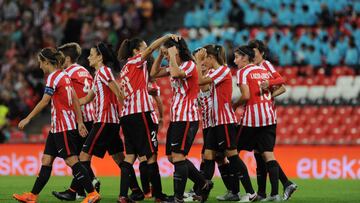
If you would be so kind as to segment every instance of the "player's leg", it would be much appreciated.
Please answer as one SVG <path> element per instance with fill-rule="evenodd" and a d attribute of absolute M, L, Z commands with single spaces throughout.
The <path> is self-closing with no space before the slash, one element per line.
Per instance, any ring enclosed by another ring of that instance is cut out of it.
<path fill-rule="evenodd" d="M 58 152 L 55 141 L 55 134 L 53 133 L 49 133 L 49 134 L 46 141 L 45 147 L 44 154 L 41 161 L 41 166 L 40 171 L 36 179 L 32 189 L 31 192 L 29 192 L 21 194 L 13 194 L 13 198 L 19 201 L 25 202 L 29 201 L 30 203 L 31 201 L 36 202 L 39 194 L 44 187 L 48 181 L 51 175 L 53 161 L 58 154 Z"/>
<path fill-rule="evenodd" d="M 258 191 L 257 190 L 258 196 L 257 200 L 261 200 L 266 198 L 266 186 L 267 172 L 266 163 L 262 156 L 258 151 L 254 151 L 254 155 L 256 162 L 256 173 L 257 177 Z"/>
<path fill-rule="evenodd" d="M 235 175 L 235 177 L 239 179 L 244 187 L 247 194 L 243 197 L 242 198 L 243 201 L 245 197 L 247 199 L 250 201 L 254 201 L 255 200 L 257 195 L 253 189 L 251 182 L 246 165 L 245 164 L 239 157 L 237 148 L 236 137 L 237 133 L 235 124 L 228 124 L 226 125 L 222 125 L 218 128 L 219 146 L 225 149 L 225 153 L 229 161 L 231 172 L 231 173 Z"/>
<path fill-rule="evenodd" d="M 147 161 L 146 159 L 142 159 L 142 161 L 139 159 L 140 164 L 139 162 L 140 179 L 142 188 L 145 195 L 145 198 L 150 198 L 152 197 L 151 192 L 149 179 L 148 172 L 148 166 Z"/>
<path fill-rule="evenodd" d="M 75 179 L 77 178 L 73 178 L 71 182 L 70 186 L 67 190 L 59 192 L 55 191 L 51 193 L 57 198 L 61 200 L 71 201 L 75 201 L 77 199 L 81 199 L 85 198 L 86 194 L 84 189 L 82 185 Z M 85 143 L 86 139 L 86 136 L 85 138 L 80 136 L 74 135 L 72 135 L 71 138 L 72 142 L 75 144 L 76 148 L 77 155 L 79 156 L 84 143 Z M 93 122 L 86 122 L 84 123 L 88 132 L 92 132 L 91 131 L 93 125 Z M 99 192 L 99 184 L 100 182 L 96 184 L 98 187 L 96 187 L 97 191 Z"/>
<path fill-rule="evenodd" d="M 238 181 L 234 181 L 234 176 L 231 174 L 230 169 L 230 165 L 227 159 L 226 158 L 224 153 L 217 152 L 216 157 L 215 159 L 218 166 L 219 171 L 224 184 L 227 189 L 227 190 L 226 194 L 219 196 L 216 197 L 217 200 L 222 201 L 239 201 L 239 194 L 238 196 L 239 190 L 239 183 Z M 237 188 L 236 186 L 237 183 Z"/>

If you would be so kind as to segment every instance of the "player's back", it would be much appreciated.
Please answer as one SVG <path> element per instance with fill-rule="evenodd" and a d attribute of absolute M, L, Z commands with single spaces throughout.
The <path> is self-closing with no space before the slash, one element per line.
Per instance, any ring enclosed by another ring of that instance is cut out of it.
<path fill-rule="evenodd" d="M 87 95 L 90 89 L 92 84 L 93 78 L 89 72 L 82 66 L 78 64 L 74 64 L 65 69 L 65 70 L 71 79 L 74 87 L 74 89 L 78 97 L 81 98 Z"/>
<path fill-rule="evenodd" d="M 250 91 L 250 98 L 247 103 L 248 105 L 253 104 L 259 103 L 263 103 L 271 100 L 271 92 L 267 90 L 262 90 L 260 86 L 261 82 L 267 80 L 271 77 L 271 73 L 264 69 L 260 67 L 253 68 L 255 69 L 250 70 L 247 76 L 248 83 Z"/>

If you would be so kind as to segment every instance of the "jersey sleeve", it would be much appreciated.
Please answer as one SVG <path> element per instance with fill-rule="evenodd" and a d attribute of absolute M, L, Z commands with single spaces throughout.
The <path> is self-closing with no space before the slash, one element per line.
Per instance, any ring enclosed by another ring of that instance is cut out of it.
<path fill-rule="evenodd" d="M 240 70 L 237 72 L 237 84 L 238 86 L 242 85 L 246 85 L 248 84 L 247 77 L 245 76 L 248 76 L 244 74 L 244 71 Z"/>
<path fill-rule="evenodd" d="M 220 83 L 226 79 L 226 75 L 229 74 L 230 70 L 231 69 L 229 69 L 224 66 L 220 67 L 222 68 L 219 68 L 211 73 L 209 75 L 210 79 L 211 78 L 215 85 L 219 84 Z"/>
<path fill-rule="evenodd" d="M 55 77 L 54 79 L 53 74 L 50 74 L 47 79 L 46 82 L 45 88 L 44 90 L 44 94 L 47 94 L 51 96 L 54 94 L 55 90 L 55 81 L 54 83 Z"/>
<path fill-rule="evenodd" d="M 115 80 L 115 79 L 112 73 L 110 68 L 106 67 L 102 69 L 100 70 L 102 71 L 100 71 L 102 79 L 103 79 L 107 82 L 111 82 L 111 81 Z"/>
<path fill-rule="evenodd" d="M 179 68 L 185 72 L 186 77 L 191 77 L 193 71 L 196 67 L 195 63 L 192 61 L 188 61 L 184 63 L 179 67 Z"/>
<path fill-rule="evenodd" d="M 285 80 L 283 78 L 279 73 L 275 71 L 276 72 L 272 73 L 273 78 L 269 80 L 269 84 L 270 88 L 272 86 L 285 84 Z"/>

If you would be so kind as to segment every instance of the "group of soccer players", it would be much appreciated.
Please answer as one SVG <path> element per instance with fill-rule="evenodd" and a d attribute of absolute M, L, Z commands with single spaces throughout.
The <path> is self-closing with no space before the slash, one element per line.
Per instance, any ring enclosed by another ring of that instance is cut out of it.
<path fill-rule="evenodd" d="M 96 69 L 94 78 L 87 69 L 76 63 L 82 51 L 78 43 L 69 43 L 56 48 L 44 48 L 37 54 L 40 67 L 47 76 L 45 89 L 43 97 L 30 114 L 18 124 L 21 130 L 51 101 L 51 128 L 45 146 L 41 169 L 31 192 L 12 195 L 17 201 L 32 203 L 37 202 L 38 196 L 50 177 L 55 157 L 61 157 L 72 170 L 74 177 L 68 190 L 61 192 L 54 191 L 53 195 L 61 200 L 73 201 L 79 198 L 84 198 L 83 202 L 91 203 L 100 201 L 100 184 L 91 167 L 92 155 L 103 158 L 107 150 L 121 170 L 120 194 L 117 203 L 141 201 L 146 197 L 154 197 L 155 202 L 183 202 L 188 199 L 205 202 L 213 186 L 212 177 L 217 163 L 224 183 L 228 191 L 225 195 L 216 197 L 220 201 L 233 201 L 248 202 L 260 200 L 265 201 L 274 201 L 287 200 L 296 189 L 297 185 L 289 181 L 276 160 L 273 152 L 276 136 L 276 114 L 274 98 L 285 91 L 283 79 L 265 58 L 266 48 L 263 42 L 257 40 L 251 41 L 248 45 L 239 47 L 234 51 L 237 68 L 237 84 L 241 92 L 241 98 L 232 101 L 233 88 L 231 70 L 226 66 L 225 48 L 219 45 L 207 45 L 191 53 L 184 39 L 176 35 L 168 34 L 156 40 L 149 47 L 143 39 L 136 38 L 124 40 L 116 55 L 110 46 L 104 43 L 99 43 L 90 49 L 89 65 Z M 161 179 L 157 162 L 157 133 L 163 117 L 162 104 L 159 98 L 160 90 L 155 81 L 160 77 L 169 77 L 173 94 L 170 115 L 170 119 L 166 140 L 166 154 L 169 160 L 174 166 L 174 196 L 167 196 L 162 192 Z M 202 154 L 203 160 L 199 171 L 187 157 L 199 127 L 200 119 L 202 124 L 204 143 Z M 246 166 L 239 156 L 241 150 L 254 151 L 257 167 L 258 192 L 254 192 Z M 142 190 L 137 182 L 133 165 L 137 158 L 140 162 Z M 187 178 L 194 182 L 193 192 L 184 194 Z M 234 112 L 238 106 L 243 106 L 244 112 L 239 124 Z M 271 185 L 271 195 L 266 197 L 266 183 L 268 173 Z M 279 178 L 284 187 L 284 195 L 281 199 L 278 193 L 278 184 Z M 239 181 L 247 192 L 243 195 L 239 194 Z M 158 57 L 154 60 L 151 54 L 156 50 L 160 51 Z M 167 60 L 169 66 L 161 67 L 163 59 Z M 120 126 L 124 139 L 124 145 L 120 135 Z M 158 109 L 159 115 L 155 111 L 155 102 Z M 129 187 L 133 193 L 128 195 Z M 119 61 L 124 63 L 121 67 Z M 120 69 L 119 75 L 115 73 Z"/>

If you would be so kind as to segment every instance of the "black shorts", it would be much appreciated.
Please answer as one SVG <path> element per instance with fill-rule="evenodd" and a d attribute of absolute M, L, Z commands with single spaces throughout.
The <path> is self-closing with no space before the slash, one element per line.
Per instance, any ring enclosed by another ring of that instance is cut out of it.
<path fill-rule="evenodd" d="M 75 140 L 74 138 L 74 143 L 76 147 L 76 151 L 77 155 L 79 155 L 82 149 L 83 145 L 85 142 L 87 138 L 88 137 L 82 137 L 79 135 L 80 136 L 76 136 Z M 85 122 L 84 124 L 88 132 L 89 133 L 90 133 L 93 125 L 93 124 L 92 120 L 91 122 Z"/>
<path fill-rule="evenodd" d="M 125 145 L 125 149 L 127 154 L 134 154 L 140 156 L 146 156 L 148 159 L 152 155 L 158 151 L 158 142 L 157 137 L 158 125 L 154 123 L 151 117 L 151 112 L 144 112 L 142 113 L 138 113 L 125 116 L 121 118 L 121 125 L 124 136 Z"/>
<path fill-rule="evenodd" d="M 166 147 L 166 155 L 171 155 L 172 152 L 179 153 L 186 155 L 188 154 L 192 145 L 197 132 L 198 131 L 199 123 L 198 121 L 191 121 L 193 122 L 185 121 L 178 121 L 176 122 L 170 122 L 169 127 L 167 132 Z"/>
<path fill-rule="evenodd" d="M 230 150 L 237 149 L 236 138 L 236 125 L 234 124 L 226 124 L 222 125 L 219 125 L 211 128 L 209 132 L 204 139 L 205 141 L 204 146 L 205 144 L 205 149 L 213 150 L 216 151 L 221 152 L 225 150 Z"/>
<path fill-rule="evenodd" d="M 120 137 L 120 125 L 115 123 L 95 123 L 94 122 L 93 127 L 88 135 L 86 140 L 82 148 L 82 151 L 87 153 L 91 155 L 94 155 L 100 158 L 103 158 L 107 150 L 110 156 L 111 155 L 124 151 L 123 143 Z"/>
<path fill-rule="evenodd" d="M 248 151 L 252 151 L 255 150 L 261 153 L 266 152 L 272 152 L 274 149 L 275 144 L 276 140 L 276 124 L 273 124 L 275 125 L 271 125 L 262 127 L 252 127 L 242 126 L 239 132 L 238 147 L 238 151 L 244 150 Z"/>
<path fill-rule="evenodd" d="M 68 157 L 75 155 L 78 155 L 75 143 L 79 136 L 78 130 L 69 130 L 71 131 L 67 131 L 56 133 L 51 133 L 50 131 L 46 141 L 44 153 L 45 154 L 55 157 L 59 157 L 65 159 Z"/>

